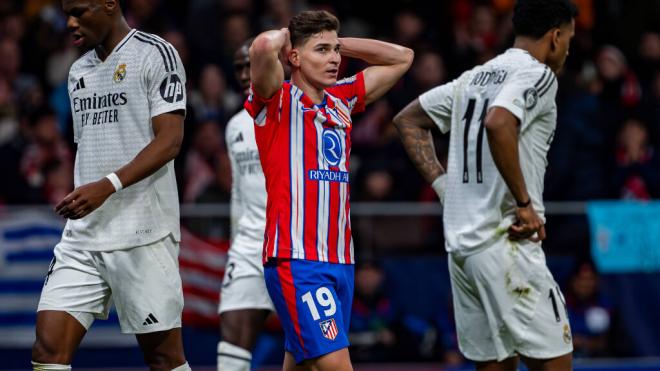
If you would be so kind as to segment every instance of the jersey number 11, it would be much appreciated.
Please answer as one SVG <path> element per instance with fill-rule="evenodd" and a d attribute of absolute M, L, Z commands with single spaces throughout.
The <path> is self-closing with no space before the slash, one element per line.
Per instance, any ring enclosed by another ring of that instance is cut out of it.
<path fill-rule="evenodd" d="M 474 114 L 476 103 L 476 99 L 473 98 L 468 100 L 468 106 L 463 118 L 465 122 L 463 142 L 463 183 L 469 183 L 468 149 L 469 143 L 468 141 L 469 137 L 469 131 Z M 479 125 L 476 143 L 476 155 L 477 183 L 482 183 L 483 181 L 482 169 L 483 153 L 483 145 L 484 123 L 485 118 L 488 108 L 489 101 L 487 98 L 484 102 L 479 119 Z"/>

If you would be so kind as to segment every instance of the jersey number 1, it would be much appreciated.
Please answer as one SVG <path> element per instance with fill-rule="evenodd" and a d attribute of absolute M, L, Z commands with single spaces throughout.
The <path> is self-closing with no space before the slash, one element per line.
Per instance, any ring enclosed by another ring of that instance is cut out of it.
<path fill-rule="evenodd" d="M 476 99 L 473 98 L 468 101 L 468 106 L 463 118 L 465 122 L 463 144 L 463 183 L 469 183 L 468 151 L 468 145 L 469 131 L 474 114 L 476 103 Z M 479 119 L 479 125 L 477 137 L 476 158 L 477 179 L 477 183 L 482 183 L 483 181 L 482 169 L 483 153 L 483 144 L 484 122 L 488 107 L 489 101 L 487 98 L 484 102 Z"/>

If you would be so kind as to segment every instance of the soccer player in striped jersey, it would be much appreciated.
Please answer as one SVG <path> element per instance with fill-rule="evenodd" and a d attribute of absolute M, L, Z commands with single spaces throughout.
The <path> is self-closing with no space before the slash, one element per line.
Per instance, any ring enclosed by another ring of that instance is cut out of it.
<path fill-rule="evenodd" d="M 54 258 L 44 284 L 37 312 L 36 339 L 32 352 L 34 370 L 69 370 L 73 355 L 94 320 L 107 318 L 111 299 L 115 304 L 122 332 L 135 334 L 150 370 L 190 370 L 184 356 L 181 332 L 182 288 L 177 259 L 180 239 L 178 198 L 173 162 L 181 144 L 186 104 L 185 93 L 185 71 L 176 50 L 161 38 L 129 28 L 117 0 L 64 0 L 62 5 L 75 45 L 87 51 L 70 67 L 68 88 L 74 123 L 74 140 L 77 144 L 74 174 L 75 189 L 56 206 L 57 213 L 68 219 L 60 242 L 54 249 Z"/>
<path fill-rule="evenodd" d="M 267 215 L 263 255 L 267 288 L 284 328 L 286 337 L 284 369 L 351 370 L 347 338 L 353 288 L 354 266 L 353 241 L 351 235 L 349 199 L 349 170 L 351 114 L 364 110 L 365 106 L 385 94 L 409 68 L 413 58 L 412 49 L 376 40 L 338 37 L 339 25 L 338 19 L 326 11 L 305 11 L 292 18 L 288 28 L 264 32 L 255 39 L 250 50 L 252 92 L 245 106 L 254 119 L 256 140 L 266 180 L 267 198 Z M 371 66 L 353 76 L 337 81 L 341 57 L 361 58 Z M 291 65 L 291 81 L 284 81 L 283 62 Z"/>
<path fill-rule="evenodd" d="M 574 32 L 575 7 L 567 0 L 518 0 L 514 9 L 513 21 L 516 38 L 513 47 L 495 58 L 462 74 L 458 79 L 424 93 L 400 112 L 394 120 L 408 154 L 426 180 L 432 184 L 444 206 L 444 227 L 459 346 L 465 357 L 476 362 L 478 370 L 516 370 L 519 357 L 533 370 L 571 370 L 572 339 L 563 297 L 546 264 L 541 242 L 545 237 L 542 191 L 548 151 L 556 128 L 556 75 L 564 64 Z M 448 166 L 446 175 L 436 156 L 430 130 L 435 126 L 450 134 Z"/>

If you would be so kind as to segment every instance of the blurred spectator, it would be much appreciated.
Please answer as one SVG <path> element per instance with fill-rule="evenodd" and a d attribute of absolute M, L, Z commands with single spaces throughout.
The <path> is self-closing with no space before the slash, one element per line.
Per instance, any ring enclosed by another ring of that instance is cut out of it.
<path fill-rule="evenodd" d="M 615 170 L 613 180 L 614 191 L 617 196 L 624 199 L 647 200 L 660 197 L 660 160 L 654 149 L 650 144 L 648 130 L 644 123 L 632 118 L 625 121 L 619 133 L 617 140 L 617 147 L 615 155 Z"/>
<path fill-rule="evenodd" d="M 591 261 L 579 261 L 569 279 L 569 285 L 566 291 L 566 304 L 571 326 L 574 348 L 574 357 L 608 357 L 629 355 L 628 345 L 626 341 L 626 335 L 620 331 L 616 310 L 609 297 L 600 290 L 600 279 L 595 267 Z"/>
<path fill-rule="evenodd" d="M 73 189 L 73 157 L 70 149 L 59 133 L 56 115 L 51 109 L 41 108 L 32 113 L 22 126 L 21 133 L 11 141 L 0 147 L 0 155 L 3 159 L 0 166 L 2 173 L 15 181 L 0 183 L 0 198 L 3 202 L 15 204 L 46 203 L 55 204 L 65 195 Z"/>
<path fill-rule="evenodd" d="M 224 126 L 228 119 L 238 109 L 242 102 L 240 96 L 236 93 L 227 89 L 226 79 L 221 69 L 217 65 L 209 64 L 202 69 L 198 82 L 198 89 L 192 92 L 189 99 L 190 104 L 198 118 L 203 119 L 214 120 Z"/>
<path fill-rule="evenodd" d="M 229 172 L 229 181 L 222 180 L 221 184 L 218 174 L 225 163 L 224 159 L 227 155 L 224 146 L 223 136 L 216 121 L 208 120 L 198 124 L 193 135 L 192 146 L 187 154 L 184 173 L 183 202 L 219 202 L 228 201 L 231 181 L 231 173 Z"/>
<path fill-rule="evenodd" d="M 396 314 L 384 285 L 385 274 L 382 268 L 374 262 L 363 262 L 356 268 L 355 277 L 355 290 L 352 309 L 350 326 L 351 358 L 357 362 L 367 360 L 374 362 L 391 360 L 396 352 L 397 338 L 393 328 L 396 318 Z"/>

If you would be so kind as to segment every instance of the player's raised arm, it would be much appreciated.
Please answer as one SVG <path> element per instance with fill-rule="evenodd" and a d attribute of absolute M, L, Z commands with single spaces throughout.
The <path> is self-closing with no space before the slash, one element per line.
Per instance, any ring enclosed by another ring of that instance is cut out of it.
<path fill-rule="evenodd" d="M 403 75 L 410 67 L 414 57 L 414 53 L 411 49 L 398 45 L 377 40 L 357 38 L 339 38 L 341 55 L 360 59 L 372 65 L 364 70 L 365 89 L 366 93 L 365 102 L 368 104 L 383 96 Z"/>
<path fill-rule="evenodd" d="M 264 32 L 257 36 L 253 42 L 249 50 L 250 62 L 250 73 L 253 88 L 258 95 L 263 98 L 270 98 L 276 91 L 282 87 L 282 83 L 284 79 L 284 70 L 279 57 L 281 52 L 283 58 L 286 59 L 291 48 L 290 36 L 287 27 L 279 30 L 272 30 Z"/>

